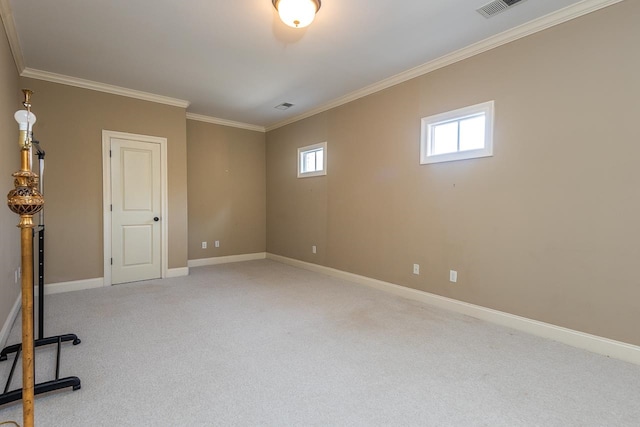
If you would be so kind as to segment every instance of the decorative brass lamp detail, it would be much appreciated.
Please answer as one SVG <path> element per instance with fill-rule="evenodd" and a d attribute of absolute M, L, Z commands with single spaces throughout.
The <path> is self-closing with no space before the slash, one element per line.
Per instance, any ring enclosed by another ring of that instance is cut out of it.
<path fill-rule="evenodd" d="M 35 381 L 34 364 L 33 299 L 33 252 L 32 241 L 33 215 L 39 212 L 44 206 L 44 199 L 38 190 L 39 176 L 32 172 L 32 127 L 36 120 L 35 116 L 31 111 L 31 90 L 23 89 L 25 99 L 23 103 L 26 110 L 17 111 L 14 117 L 19 124 L 20 132 L 18 142 L 21 152 L 21 169 L 13 174 L 15 188 L 9 192 L 7 196 L 9 209 L 20 216 L 20 221 L 18 226 L 21 230 L 22 288 L 22 358 L 23 380 L 22 394 L 23 406 L 23 427 L 34 427 L 34 385 Z"/>

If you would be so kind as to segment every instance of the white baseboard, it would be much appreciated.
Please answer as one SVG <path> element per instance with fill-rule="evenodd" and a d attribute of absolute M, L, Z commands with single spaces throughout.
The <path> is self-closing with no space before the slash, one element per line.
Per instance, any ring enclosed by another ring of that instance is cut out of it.
<path fill-rule="evenodd" d="M 55 294 L 88 289 L 98 288 L 104 286 L 104 280 L 101 276 L 100 278 L 89 279 L 73 281 L 45 284 L 44 288 L 45 292 L 45 295 Z M 37 286 L 34 290 L 34 295 L 37 296 L 38 294 L 38 290 Z"/>
<path fill-rule="evenodd" d="M 0 332 L 0 348 L 4 348 L 8 339 L 10 332 L 15 321 L 21 309 L 22 298 L 22 294 L 23 293 L 19 292 L 18 296 Z"/>
<path fill-rule="evenodd" d="M 189 275 L 189 267 L 182 267 L 180 268 L 171 268 L 167 270 L 167 273 L 166 278 L 171 278 L 187 276 Z"/>
<path fill-rule="evenodd" d="M 354 274 L 327 267 L 273 254 L 267 252 L 267 258 L 276 261 L 371 287 L 409 299 L 414 300 L 490 322 L 556 341 L 599 354 L 640 365 L 640 347 L 630 344 L 546 323 L 472 304 L 391 283 Z"/>
<path fill-rule="evenodd" d="M 259 253 L 247 254 L 226 256 L 216 257 L 211 258 L 188 260 L 188 267 L 197 267 L 201 266 L 214 265 L 237 262 L 256 260 L 264 259 L 268 256 L 264 251 Z"/>

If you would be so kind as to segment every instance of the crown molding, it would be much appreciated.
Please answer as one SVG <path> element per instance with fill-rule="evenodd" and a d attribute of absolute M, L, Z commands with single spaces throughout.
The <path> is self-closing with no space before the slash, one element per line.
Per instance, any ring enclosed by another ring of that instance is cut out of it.
<path fill-rule="evenodd" d="M 24 61 L 15 24 L 12 13 L 9 0 L 0 0 L 0 16 L 2 20 L 13 57 L 17 70 L 18 74 L 21 74 L 25 68 Z"/>
<path fill-rule="evenodd" d="M 117 86 L 69 76 L 40 70 L 29 68 L 25 68 L 20 75 L 24 77 L 47 81 L 107 93 L 138 99 L 177 107 L 186 108 L 190 105 L 189 101 L 164 96 Z"/>
<path fill-rule="evenodd" d="M 226 126 L 261 132 L 266 132 L 265 127 L 256 125 L 233 121 L 218 118 L 209 116 L 186 112 L 186 117 L 187 119 L 210 123 Z"/>
<path fill-rule="evenodd" d="M 266 127 L 267 132 L 345 104 L 423 75 L 522 38 L 612 5 L 625 0 L 584 0 L 580 2 L 483 40 L 421 65 L 405 71 L 336 99 L 304 113 Z"/>

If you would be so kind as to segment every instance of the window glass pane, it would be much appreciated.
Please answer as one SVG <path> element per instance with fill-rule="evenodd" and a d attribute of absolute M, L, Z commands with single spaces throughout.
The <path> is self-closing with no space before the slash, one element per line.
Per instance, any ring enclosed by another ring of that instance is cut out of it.
<path fill-rule="evenodd" d="M 459 121 L 460 127 L 460 146 L 459 150 L 462 151 L 480 149 L 484 148 L 485 142 L 484 143 L 485 135 L 485 114 L 480 115 Z"/>
<path fill-rule="evenodd" d="M 318 150 L 316 153 L 316 165 L 315 169 L 316 171 L 320 171 L 324 169 L 324 161 L 323 157 L 324 151 L 322 150 Z"/>
<path fill-rule="evenodd" d="M 434 125 L 433 128 L 432 155 L 451 153 L 458 151 L 457 143 L 458 135 L 458 122 L 451 122 L 449 123 Z"/>
<path fill-rule="evenodd" d="M 304 155 L 304 163 L 303 172 L 312 172 L 316 170 L 315 167 L 315 160 L 316 156 L 314 151 L 310 151 L 312 152 L 306 152 Z"/>

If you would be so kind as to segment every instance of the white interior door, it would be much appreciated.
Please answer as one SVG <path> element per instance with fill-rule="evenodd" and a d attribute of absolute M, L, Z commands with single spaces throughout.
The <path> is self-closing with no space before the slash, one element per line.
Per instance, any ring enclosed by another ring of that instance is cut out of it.
<path fill-rule="evenodd" d="M 161 189 L 161 144 L 125 139 L 111 138 L 111 193 L 112 197 L 111 228 L 112 254 L 111 283 L 114 284 L 158 278 L 162 277 L 161 250 L 161 214 L 162 210 Z"/>

